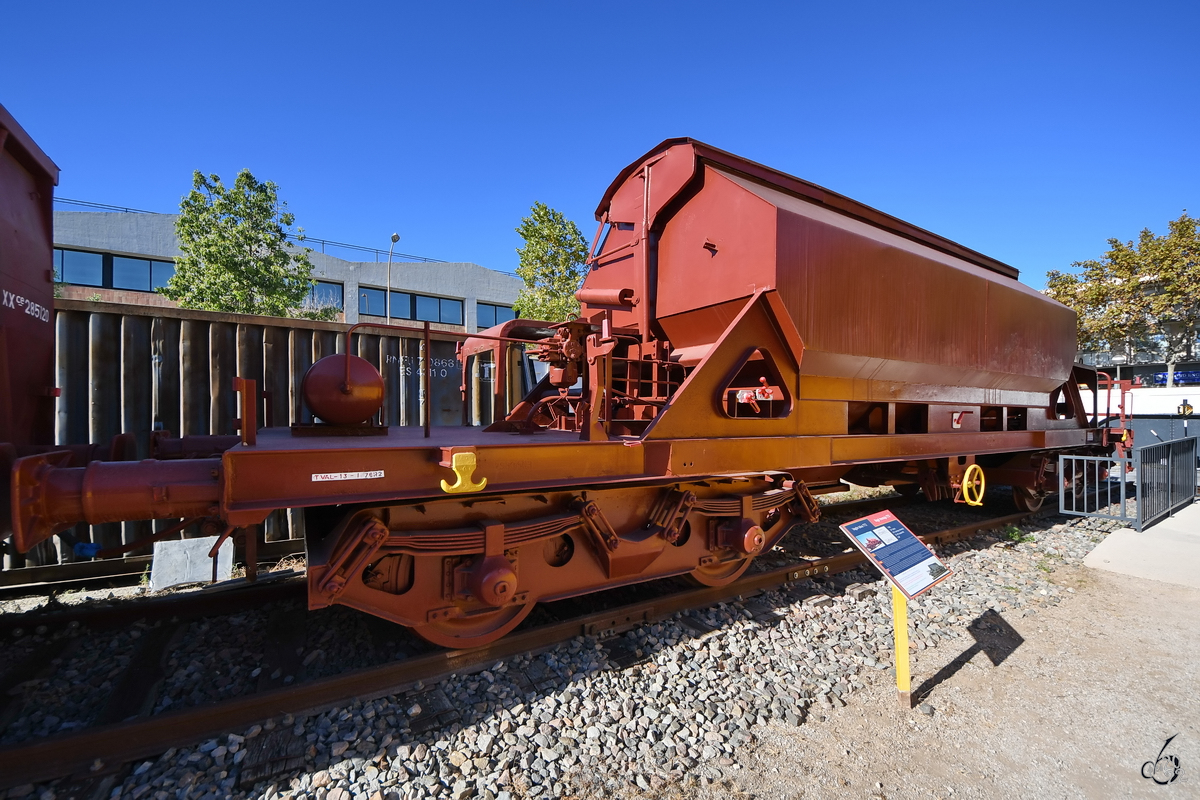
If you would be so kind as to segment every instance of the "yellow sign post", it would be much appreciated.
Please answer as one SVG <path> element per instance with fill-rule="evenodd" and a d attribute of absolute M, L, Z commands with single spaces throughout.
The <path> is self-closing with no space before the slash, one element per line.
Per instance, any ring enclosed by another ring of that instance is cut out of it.
<path fill-rule="evenodd" d="M 911 683 L 907 615 L 907 599 L 898 587 L 893 584 L 892 589 L 896 683 L 901 706 L 906 709 L 911 709 Z"/>
<path fill-rule="evenodd" d="M 907 602 L 948 578 L 952 571 L 890 511 L 886 510 L 839 526 L 850 539 L 884 575 L 892 585 L 892 590 L 896 681 L 900 703 L 906 709 L 912 709 L 911 680 L 908 635 Z M 978 482 L 979 496 L 982 497 L 983 481 L 981 471 Z M 964 479 L 964 491 L 968 484 Z"/>

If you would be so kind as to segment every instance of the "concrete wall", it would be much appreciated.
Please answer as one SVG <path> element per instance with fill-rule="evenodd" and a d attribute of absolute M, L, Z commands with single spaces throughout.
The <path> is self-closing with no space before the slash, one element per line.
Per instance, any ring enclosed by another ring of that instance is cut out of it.
<path fill-rule="evenodd" d="M 180 256 L 174 228 L 177 215 L 113 212 L 54 211 L 54 246 L 171 260 Z"/>
<path fill-rule="evenodd" d="M 174 229 L 177 215 L 115 212 L 54 211 L 54 241 L 56 247 L 96 251 L 174 261 L 180 255 Z M 463 300 L 465 329 L 474 332 L 476 323 L 476 301 L 511 307 L 522 284 L 516 277 L 467 262 L 438 263 L 394 261 L 391 266 L 391 285 L 394 290 Z M 359 322 L 358 306 L 359 286 L 386 289 L 388 278 L 386 262 L 349 262 L 315 250 L 310 254 L 314 279 L 343 283 L 345 322 Z M 105 301 L 112 291 L 87 287 L 80 300 L 99 293 Z M 130 302 L 125 291 L 119 301 Z M 438 326 L 461 330 L 461 326 Z"/>

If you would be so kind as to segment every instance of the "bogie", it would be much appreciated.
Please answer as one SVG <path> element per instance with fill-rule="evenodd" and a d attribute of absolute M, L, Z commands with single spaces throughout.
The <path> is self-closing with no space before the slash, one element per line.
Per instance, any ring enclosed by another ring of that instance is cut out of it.
<path fill-rule="evenodd" d="M 689 575 L 704 585 L 721 585 L 743 573 L 755 556 L 771 548 L 796 519 L 797 487 L 782 473 L 621 488 L 521 494 L 467 501 L 453 500 L 355 510 L 309 553 L 310 605 L 341 603 L 390 619 L 441 645 L 461 647 L 481 645 L 513 629 L 536 602 L 562 599 L 610 587 L 676 575 Z"/>

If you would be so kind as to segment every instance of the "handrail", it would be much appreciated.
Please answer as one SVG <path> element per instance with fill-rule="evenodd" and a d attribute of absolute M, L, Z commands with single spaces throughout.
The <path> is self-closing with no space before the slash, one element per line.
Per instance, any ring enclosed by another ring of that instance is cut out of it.
<path fill-rule="evenodd" d="M 303 244 L 314 243 L 321 245 L 320 251 L 324 254 L 326 245 L 362 252 L 369 252 L 373 254 L 377 263 L 390 252 L 381 249 L 313 237 L 287 234 L 285 239 Z M 105 211 L 125 213 L 167 215 L 172 212 L 159 212 L 81 200 L 59 197 L 55 197 L 54 202 Z M 409 254 L 392 252 L 392 259 L 404 262 L 449 263 L 444 260 Z"/>
<path fill-rule="evenodd" d="M 388 252 L 380 249 L 306 236 L 302 237 L 292 234 L 287 234 L 287 239 L 306 245 L 311 242 L 321 244 L 321 252 L 325 254 L 325 245 L 333 246 L 351 250 L 372 253 L 375 257 L 375 262 L 379 264 L 381 256 L 389 254 Z M 444 260 L 396 252 L 392 252 L 392 261 L 402 261 L 433 263 L 449 263 Z"/>
<path fill-rule="evenodd" d="M 1106 418 L 1112 419 L 1112 391 L 1115 386 L 1119 391 L 1119 397 L 1117 405 L 1118 417 L 1124 429 L 1128 417 L 1132 415 L 1132 408 L 1126 409 L 1125 404 L 1127 395 L 1131 406 L 1133 397 L 1132 392 L 1125 389 L 1126 384 L 1132 385 L 1130 381 L 1114 380 L 1109 374 L 1102 371 L 1097 371 L 1097 377 L 1103 376 L 1104 381 L 1098 381 L 1098 388 L 1102 384 L 1106 391 Z"/>

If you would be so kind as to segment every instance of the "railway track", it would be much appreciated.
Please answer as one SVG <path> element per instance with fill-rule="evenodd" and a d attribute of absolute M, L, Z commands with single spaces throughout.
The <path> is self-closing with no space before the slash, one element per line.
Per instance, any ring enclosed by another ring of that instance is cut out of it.
<path fill-rule="evenodd" d="M 303 582 L 296 580 L 208 598 L 203 605 L 191 600 L 132 603 L 137 608 L 83 609 L 43 617 L 54 624 L 127 625 L 134 614 L 144 621 L 149 615 L 169 623 L 148 628 L 91 727 L 0 748 L 0 788 L 45 781 L 69 774 L 93 783 L 119 771 L 125 764 L 287 714 L 309 714 L 352 701 L 404 693 L 454 673 L 470 673 L 512 656 L 542 651 L 581 635 L 606 637 L 680 613 L 771 590 L 790 589 L 793 593 L 821 594 L 821 587 L 803 584 L 854 570 L 865 560 L 855 551 L 798 561 L 746 575 L 728 586 L 682 589 L 596 611 L 566 614 L 564 618 L 530 624 L 492 645 L 468 651 L 448 651 L 417 647 L 406 658 L 293 684 L 281 683 L 279 674 L 262 675 L 258 691 L 244 696 L 176 711 L 153 713 L 155 682 L 161 678 L 163 654 L 180 635 L 185 619 L 220 608 L 231 609 L 252 600 L 263 603 L 269 591 L 276 600 L 303 593 Z M 1046 512 L 988 517 L 921 536 L 928 543 L 946 544 L 968 538 L 979 530 L 1002 527 Z M 897 497 L 826 506 L 825 511 L 849 518 L 887 505 L 901 507 Z M 287 769 L 287 756 L 273 758 L 267 753 L 260 763 L 243 763 L 243 772 L 269 778 L 273 769 Z M 441 724 L 438 710 L 432 708 L 410 721 L 413 729 L 429 730 Z M 4 681 L 10 690 L 36 672 L 34 663 L 23 672 L 10 670 Z M 294 643 L 283 614 L 271 638 L 289 646 Z M 49 665 L 72 645 L 51 643 L 39 657 Z M 279 652 L 268 663 L 287 662 L 288 652 Z M 613 650 L 611 660 L 619 664 L 627 654 Z"/>
<path fill-rule="evenodd" d="M 50 591 L 61 592 L 99 587 L 135 586 L 151 565 L 152 555 L 135 555 L 94 561 L 83 561 L 0 570 L 0 600 Z M 303 555 L 304 541 L 299 539 L 288 539 L 260 544 L 258 554 L 261 563 L 276 562 L 290 556 Z"/>

